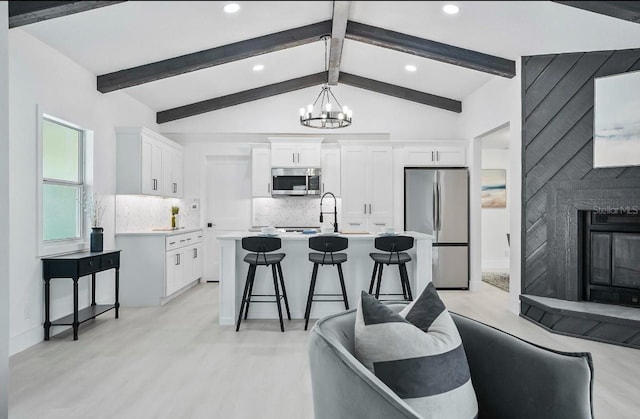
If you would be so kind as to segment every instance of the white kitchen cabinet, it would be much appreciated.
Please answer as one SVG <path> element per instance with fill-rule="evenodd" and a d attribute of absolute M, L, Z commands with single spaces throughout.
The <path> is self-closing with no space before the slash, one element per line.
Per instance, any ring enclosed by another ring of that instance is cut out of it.
<path fill-rule="evenodd" d="M 266 147 L 254 147 L 252 150 L 252 197 L 271 197 L 271 150 Z"/>
<path fill-rule="evenodd" d="M 176 143 L 146 128 L 136 127 L 128 127 L 126 128 L 117 128 L 117 143 L 116 194 L 150 195 L 170 197 L 183 197 L 183 147 Z"/>
<path fill-rule="evenodd" d="M 337 197 L 341 197 L 341 187 L 340 182 L 341 176 L 340 149 L 336 146 L 332 146 L 330 147 L 323 147 L 321 152 L 322 162 L 321 169 L 322 167 L 322 175 L 321 173 L 322 180 L 321 191 L 322 193 L 331 192 Z"/>
<path fill-rule="evenodd" d="M 310 139 L 305 141 L 277 140 L 271 140 L 271 167 L 304 167 L 306 168 L 321 167 L 321 140 Z"/>
<path fill-rule="evenodd" d="M 181 198 L 183 197 L 183 188 L 184 190 L 183 179 L 184 168 L 183 159 L 183 155 L 182 151 L 168 147 L 164 147 L 163 150 L 162 168 L 163 190 L 163 195 L 168 197 Z"/>
<path fill-rule="evenodd" d="M 404 165 L 408 167 L 433 166 L 453 166 L 457 167 L 462 166 L 466 166 L 466 146 L 408 146 L 404 148 Z"/>
<path fill-rule="evenodd" d="M 160 305 L 166 303 L 192 286 L 202 277 L 203 269 L 202 249 L 203 245 L 203 232 L 200 228 L 184 233 L 116 233 L 116 247 L 122 249 L 121 256 L 120 281 L 120 300 L 123 305 L 134 306 Z"/>
<path fill-rule="evenodd" d="M 341 185 L 342 207 L 342 220 L 343 230 L 357 232 L 367 231 L 376 232 L 385 227 L 391 226 L 393 219 L 393 155 L 391 146 L 371 146 L 350 145 L 341 147 Z"/>

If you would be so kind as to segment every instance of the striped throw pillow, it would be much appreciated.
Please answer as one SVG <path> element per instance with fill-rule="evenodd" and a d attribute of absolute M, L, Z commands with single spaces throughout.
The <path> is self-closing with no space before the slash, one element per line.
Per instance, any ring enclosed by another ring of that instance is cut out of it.
<path fill-rule="evenodd" d="M 451 317 L 432 284 L 429 284 L 418 298 L 399 313 L 395 313 L 363 290 L 357 309 L 355 327 L 355 350 L 357 358 L 385 384 L 425 419 L 477 419 L 478 408 L 465 353 L 459 333 Z"/>

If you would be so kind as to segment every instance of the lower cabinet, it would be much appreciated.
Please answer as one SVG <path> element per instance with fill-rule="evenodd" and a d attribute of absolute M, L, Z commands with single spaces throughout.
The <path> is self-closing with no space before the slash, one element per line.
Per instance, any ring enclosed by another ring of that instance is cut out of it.
<path fill-rule="evenodd" d="M 129 252 L 126 268 L 120 270 L 120 301 L 123 306 L 144 306 L 165 304 L 201 278 L 203 273 L 203 233 L 201 229 L 184 233 L 154 234 L 116 234 L 116 244 Z M 123 258 L 122 265 L 126 262 Z"/>

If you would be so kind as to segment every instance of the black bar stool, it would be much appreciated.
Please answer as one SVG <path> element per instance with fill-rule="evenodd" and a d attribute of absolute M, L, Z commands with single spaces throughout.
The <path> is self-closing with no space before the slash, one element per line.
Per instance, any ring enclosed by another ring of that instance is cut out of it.
<path fill-rule="evenodd" d="M 317 236 L 309 238 L 309 248 L 324 253 L 309 253 L 309 261 L 314 263 L 305 313 L 305 330 L 307 330 L 312 303 L 314 301 L 335 302 L 340 301 L 344 301 L 345 309 L 348 310 L 349 308 L 344 281 L 343 273 L 341 264 L 347 261 L 347 255 L 344 253 L 334 253 L 347 249 L 348 245 L 348 239 L 343 237 L 331 236 Z M 316 294 L 314 293 L 319 265 L 336 265 L 337 267 L 342 294 Z M 321 296 L 325 297 L 338 296 L 342 296 L 342 299 L 323 299 L 317 300 L 312 297 Z"/>
<path fill-rule="evenodd" d="M 281 331 L 284 332 L 283 320 L 280 299 L 284 299 L 288 319 L 291 320 L 287 296 L 280 263 L 285 257 L 285 253 L 269 253 L 281 248 L 281 239 L 272 237 L 255 237 L 246 237 L 242 239 L 242 248 L 252 253 L 248 253 L 244 258 L 245 262 L 249 263 L 249 268 L 245 285 L 237 322 L 236 331 L 240 330 L 239 329 L 244 309 L 244 318 L 246 321 L 249 309 L 249 306 L 252 301 L 251 297 L 270 297 L 275 296 L 270 294 L 263 295 L 259 294 L 254 295 L 252 294 L 256 270 L 257 266 L 271 266 L 274 286 L 275 294 L 279 317 Z M 282 287 L 282 297 L 280 294 L 278 284 L 278 273 L 281 287 Z M 259 303 L 274 302 L 274 300 L 261 301 L 256 299 L 255 303 Z"/>
<path fill-rule="evenodd" d="M 375 297 L 378 298 L 380 293 L 383 265 L 398 265 L 403 294 L 382 294 L 385 295 L 402 295 L 405 300 L 411 301 L 413 300 L 406 267 L 406 263 L 412 260 L 409 254 L 405 253 L 405 251 L 412 248 L 414 244 L 414 238 L 409 236 L 385 236 L 376 238 L 374 244 L 376 249 L 384 251 L 389 253 L 370 253 L 370 256 L 375 262 L 369 289 L 369 294 L 373 294 L 373 289 L 377 272 L 377 281 Z"/>

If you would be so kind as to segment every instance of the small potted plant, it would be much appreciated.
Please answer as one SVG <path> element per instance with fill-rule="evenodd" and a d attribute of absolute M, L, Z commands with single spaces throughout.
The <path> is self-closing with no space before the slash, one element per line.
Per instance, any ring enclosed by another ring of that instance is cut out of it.
<path fill-rule="evenodd" d="M 172 206 L 171 209 L 172 216 L 171 219 L 171 227 L 174 228 L 178 228 L 176 217 L 179 213 L 180 208 L 177 206 Z"/>
<path fill-rule="evenodd" d="M 83 190 L 83 209 L 90 221 L 91 228 L 92 230 L 90 234 L 90 252 L 103 252 L 103 229 L 101 226 L 101 221 L 105 211 L 106 207 L 103 202 L 102 198 L 95 193 L 91 194 Z"/>

